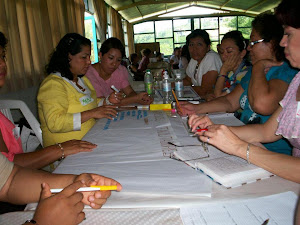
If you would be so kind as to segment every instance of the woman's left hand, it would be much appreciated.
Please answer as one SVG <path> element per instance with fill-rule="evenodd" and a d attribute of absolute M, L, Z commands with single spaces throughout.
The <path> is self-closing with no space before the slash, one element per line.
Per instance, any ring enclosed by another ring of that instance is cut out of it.
<path fill-rule="evenodd" d="M 212 125 L 207 127 L 208 131 L 196 133 L 199 135 L 199 139 L 204 142 L 206 142 L 213 145 L 219 149 L 229 154 L 241 156 L 239 155 L 238 154 L 238 150 L 241 149 L 245 149 L 246 152 L 245 144 L 246 146 L 245 142 L 240 139 L 225 125 Z"/>
<path fill-rule="evenodd" d="M 77 177 L 74 182 L 79 181 L 84 181 L 85 185 L 88 186 L 94 185 L 99 186 L 112 186 L 116 185 L 117 187 L 117 191 L 121 191 L 122 189 L 122 185 L 118 182 L 113 179 L 95 174 L 82 174 L 78 176 Z M 95 209 L 98 209 L 102 207 L 110 196 L 111 195 L 111 191 L 93 191 L 91 192 L 82 192 L 83 194 L 83 198 L 82 202 L 85 204 L 90 206 Z"/>
<path fill-rule="evenodd" d="M 62 148 L 63 146 L 65 156 L 71 155 L 74 154 L 81 152 L 90 152 L 95 148 L 98 146 L 94 144 L 86 141 L 78 140 L 71 140 L 61 143 Z"/>
<path fill-rule="evenodd" d="M 137 98 L 136 102 L 143 105 L 149 105 L 153 102 L 153 98 L 152 98 L 145 92 L 140 92 L 142 93 L 138 93 L 136 96 L 136 100 Z"/>

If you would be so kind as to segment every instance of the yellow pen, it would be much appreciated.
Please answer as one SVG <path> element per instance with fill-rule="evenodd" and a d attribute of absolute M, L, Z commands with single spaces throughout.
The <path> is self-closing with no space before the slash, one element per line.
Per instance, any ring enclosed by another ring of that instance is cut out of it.
<path fill-rule="evenodd" d="M 110 186 L 93 186 L 93 185 L 89 187 L 94 188 L 101 188 L 99 189 L 103 191 L 106 190 L 117 190 L 117 186 L 116 185 Z"/>

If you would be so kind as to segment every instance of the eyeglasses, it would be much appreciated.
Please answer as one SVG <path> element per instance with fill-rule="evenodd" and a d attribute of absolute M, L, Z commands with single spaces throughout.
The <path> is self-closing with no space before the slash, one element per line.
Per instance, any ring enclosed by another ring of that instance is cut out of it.
<path fill-rule="evenodd" d="M 185 162 L 196 160 L 205 158 L 209 158 L 210 157 L 208 147 L 206 142 L 202 142 L 202 147 L 204 151 L 206 154 L 207 155 L 195 158 L 184 160 L 182 160 L 176 157 L 172 154 L 171 153 L 170 158 L 178 161 Z M 186 146 L 182 146 L 182 147 L 186 147 L 189 145 L 184 145 Z M 201 150 L 200 148 L 199 150 Z"/>
<path fill-rule="evenodd" d="M 264 41 L 264 39 L 260 39 L 260 40 L 249 42 L 250 47 L 252 47 L 256 44 Z"/>

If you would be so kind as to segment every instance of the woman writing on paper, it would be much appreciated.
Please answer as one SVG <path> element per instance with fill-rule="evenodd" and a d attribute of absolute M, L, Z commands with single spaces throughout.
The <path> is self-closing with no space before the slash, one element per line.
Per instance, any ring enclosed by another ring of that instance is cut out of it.
<path fill-rule="evenodd" d="M 93 144 L 85 141 L 76 140 L 72 140 L 62 143 L 58 145 L 53 145 L 37 151 L 33 152 L 24 153 L 22 147 L 21 139 L 17 129 L 16 129 L 15 125 L 0 112 L 0 140 L 1 152 L 8 160 L 13 162 L 18 165 L 25 167 L 39 169 L 61 158 L 67 157 L 67 156 L 81 152 L 91 151 L 97 146 Z M 7 40 L 2 32 L 0 32 L 0 87 L 3 87 L 5 84 L 7 72 L 7 67 L 5 59 L 6 51 Z"/>
<path fill-rule="evenodd" d="M 95 119 L 108 118 L 110 119 L 116 115 L 116 111 L 110 106 L 102 106 L 114 101 L 119 102 L 114 93 L 105 99 L 97 99 L 95 90 L 87 78 L 81 76 L 85 74 L 90 64 L 91 44 L 90 40 L 76 33 L 68 33 L 61 39 L 51 57 L 46 69 L 48 75 L 41 84 L 38 94 L 38 109 L 43 135 L 44 146 L 47 146 L 73 139 L 80 139 L 92 128 L 95 123 Z"/>
<path fill-rule="evenodd" d="M 111 86 L 113 85 L 119 90 L 123 92 L 126 96 L 125 98 L 121 96 L 119 104 L 124 105 L 135 103 L 139 104 L 148 105 L 154 100 L 149 97 L 147 93 L 143 92 L 138 94 L 134 91 L 129 83 L 128 78 L 128 72 L 126 68 L 120 64 L 122 59 L 125 54 L 125 49 L 123 45 L 119 39 L 115 38 L 109 38 L 102 44 L 99 53 L 99 63 L 96 63 L 90 66 L 89 67 L 86 73 L 86 76 L 92 84 L 97 93 L 97 97 L 101 98 L 109 96 L 113 93 Z"/>
<path fill-rule="evenodd" d="M 83 207 L 83 203 L 89 205 L 93 208 L 98 209 L 104 204 L 110 195 L 110 191 L 94 192 L 87 192 L 80 194 L 75 191 L 80 187 L 94 185 L 117 185 L 117 190 L 120 191 L 122 187 L 117 181 L 96 174 L 66 175 L 57 175 L 38 170 L 33 170 L 32 168 L 38 168 L 48 164 L 52 161 L 61 157 L 61 151 L 58 147 L 52 146 L 36 152 L 26 153 L 22 151 L 14 156 L 13 161 L 22 166 L 28 166 L 29 168 L 24 168 L 10 162 L 5 156 L 9 158 L 12 154 L 10 151 L 21 149 L 20 138 L 16 139 L 16 135 L 13 124 L 0 112 L 0 143 L 2 154 L 0 154 L 0 201 L 3 201 L 15 204 L 24 204 L 40 200 L 33 219 L 39 224 L 77 224 L 84 219 Z M 6 57 L 6 50 L 7 40 L 2 32 L 0 32 L 0 88 L 5 84 L 7 72 Z M 82 151 L 86 149 L 87 152 L 96 146 L 92 144 L 82 141 L 70 141 L 63 144 L 66 155 Z M 51 197 L 50 188 L 63 188 L 67 187 L 62 193 Z M 67 219 L 63 216 L 67 214 Z M 28 222 L 27 224 L 33 224 Z"/>
<path fill-rule="evenodd" d="M 195 105 L 188 103 L 180 103 L 182 113 L 185 114 L 217 112 L 234 112 L 239 109 L 243 109 L 240 119 L 245 124 L 264 124 L 268 119 L 276 110 L 279 102 L 284 96 L 289 84 L 297 72 L 297 70 L 291 68 L 284 60 L 284 54 L 283 49 L 279 44 L 283 34 L 283 28 L 274 15 L 268 14 L 260 14 L 252 22 L 252 30 L 249 43 L 248 48 L 253 66 L 242 79 L 241 83 L 236 86 L 232 92 L 225 96 L 220 97 L 208 102 Z M 292 148 L 286 140 L 282 139 L 275 142 L 264 144 L 267 149 L 273 151 L 290 155 Z M 260 70 L 261 63 L 267 60 L 272 60 L 278 64 L 268 65 L 264 71 Z"/>
<path fill-rule="evenodd" d="M 250 163 L 252 163 L 288 180 L 300 183 L 300 147 L 300 115 L 299 111 L 300 93 L 300 72 L 299 72 L 292 81 L 284 97 L 280 102 L 280 106 L 265 124 L 256 124 L 237 127 L 228 127 L 224 125 L 214 125 L 208 117 L 192 115 L 188 122 L 194 131 L 197 127 L 209 129 L 207 131 L 199 133 L 201 141 L 208 142 L 223 151 L 227 153 L 235 155 L 245 159 Z M 300 69 L 300 18 L 298 15 L 300 8 L 300 1 L 295 1 L 283 0 L 277 8 L 275 14 L 284 27 L 284 34 L 280 43 L 284 50 L 286 57 L 293 67 Z M 293 145 L 293 156 L 286 155 L 275 153 L 249 143 L 260 142 L 264 143 L 276 141 L 283 137 L 286 138 Z M 280 64 L 274 60 L 269 59 L 258 61 L 255 67 L 256 71 L 262 73 L 266 70 L 264 69 Z"/>
<path fill-rule="evenodd" d="M 213 92 L 213 87 L 215 83 L 221 67 L 222 65 L 221 59 L 217 53 L 210 49 L 211 43 L 208 33 L 204 30 L 196 29 L 190 34 L 186 38 L 186 43 L 188 47 L 191 59 L 186 69 L 186 73 L 187 75 L 184 80 L 184 85 L 186 86 L 193 85 L 194 90 L 203 98 L 209 93 Z"/>

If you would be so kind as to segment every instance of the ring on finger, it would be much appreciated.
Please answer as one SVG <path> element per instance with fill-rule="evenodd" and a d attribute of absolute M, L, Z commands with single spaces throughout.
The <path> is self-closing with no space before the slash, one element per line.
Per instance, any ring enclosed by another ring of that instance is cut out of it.
<path fill-rule="evenodd" d="M 207 139 L 207 143 L 209 143 L 210 138 L 208 136 Z"/>

